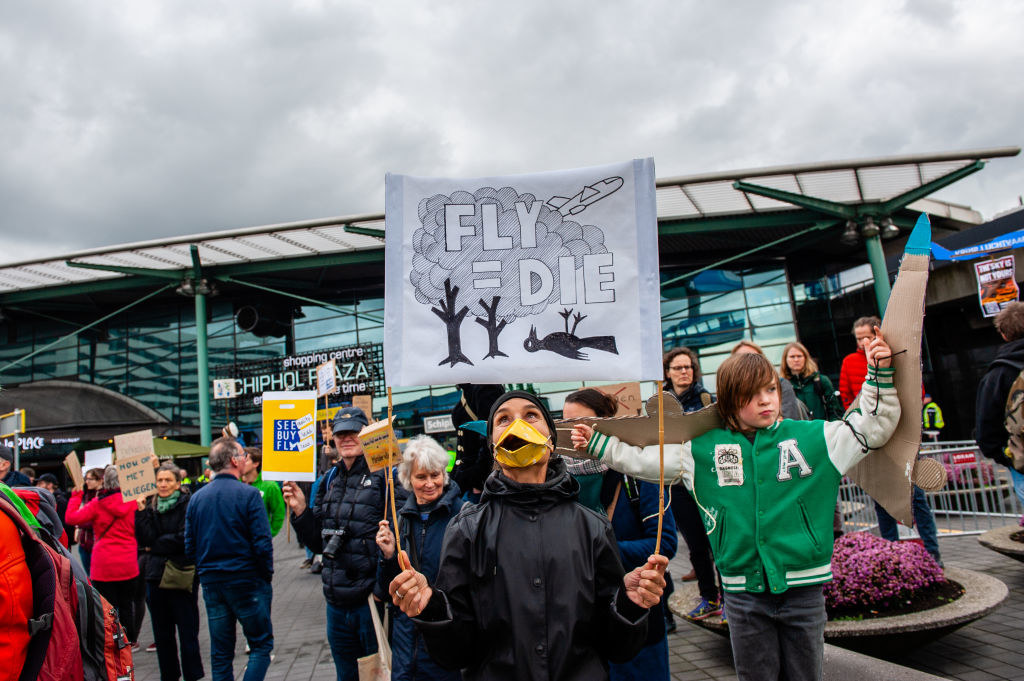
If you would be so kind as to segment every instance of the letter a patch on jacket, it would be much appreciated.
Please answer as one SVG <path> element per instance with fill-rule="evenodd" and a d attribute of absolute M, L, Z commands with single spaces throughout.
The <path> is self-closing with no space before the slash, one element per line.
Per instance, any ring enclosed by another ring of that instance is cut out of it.
<path fill-rule="evenodd" d="M 813 471 L 806 461 L 803 455 L 798 447 L 796 439 L 788 439 L 778 443 L 779 453 L 779 468 L 777 477 L 778 481 L 788 481 L 792 479 L 791 468 L 795 467 L 799 467 L 799 473 L 800 477 L 806 477 L 811 475 Z"/>

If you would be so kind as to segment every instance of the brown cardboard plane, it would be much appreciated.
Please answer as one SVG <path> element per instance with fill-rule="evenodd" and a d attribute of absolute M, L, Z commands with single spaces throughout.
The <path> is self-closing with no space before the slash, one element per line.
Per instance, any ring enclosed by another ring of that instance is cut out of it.
<path fill-rule="evenodd" d="M 876 500 L 895 518 L 906 525 L 913 526 L 911 503 L 913 483 L 930 492 L 945 486 L 946 474 L 942 465 L 931 459 L 918 459 L 921 434 L 921 375 L 920 360 L 925 291 L 927 286 L 931 227 L 923 213 L 909 239 L 897 279 L 891 293 L 881 327 L 882 334 L 894 352 L 895 382 L 901 407 L 901 416 L 894 435 L 882 448 L 871 453 L 846 475 Z M 580 458 L 586 455 L 573 449 L 570 437 L 574 423 L 586 423 L 625 442 L 639 446 L 658 444 L 657 395 L 646 401 L 647 416 L 563 420 L 556 423 L 556 451 L 566 456 Z M 676 400 L 665 400 L 665 443 L 679 443 L 687 441 L 721 425 L 716 406 L 712 405 L 696 412 L 684 414 Z M 857 408 L 859 395 L 851 408 Z"/>

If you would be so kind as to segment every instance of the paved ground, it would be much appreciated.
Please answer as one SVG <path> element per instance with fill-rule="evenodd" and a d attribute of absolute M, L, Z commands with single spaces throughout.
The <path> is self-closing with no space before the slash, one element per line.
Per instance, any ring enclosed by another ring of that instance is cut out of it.
<path fill-rule="evenodd" d="M 1024 564 L 982 548 L 975 536 L 941 537 L 940 546 L 946 564 L 984 572 L 1003 580 L 1011 589 L 1006 603 L 994 613 L 935 642 L 889 661 L 943 678 L 976 681 L 1007 679 L 1020 681 L 1024 675 Z M 325 612 L 319 577 L 299 568 L 303 555 L 293 540 L 289 544 L 283 531 L 275 540 L 274 616 L 276 649 L 267 679 L 334 679 L 334 668 L 325 638 Z M 669 637 L 672 681 L 720 680 L 735 679 L 728 640 L 680 621 L 678 631 Z M 136 655 L 138 681 L 155 681 L 159 679 L 155 654 L 141 652 Z M 836 678 L 847 675 L 847 669 L 858 664 L 856 659 L 835 650 L 826 653 L 826 667 L 832 662 Z M 207 674 L 209 679 L 209 644 L 204 611 L 201 604 L 200 642 Z M 236 675 L 240 680 L 245 662 L 244 644 L 240 632 L 236 660 Z M 681 555 L 672 562 L 672 571 L 677 577 L 689 570 L 688 561 Z M 145 646 L 153 640 L 148 620 L 143 625 L 141 643 Z M 897 669 L 888 673 L 865 675 L 880 679 L 897 678 Z"/>

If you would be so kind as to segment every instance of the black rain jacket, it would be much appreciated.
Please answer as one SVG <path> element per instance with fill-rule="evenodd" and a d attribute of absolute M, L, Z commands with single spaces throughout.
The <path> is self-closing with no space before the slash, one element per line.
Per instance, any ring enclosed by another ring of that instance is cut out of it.
<path fill-rule="evenodd" d="M 321 554 L 332 536 L 322 536 L 322 530 L 346 530 L 333 559 L 322 555 L 322 574 L 323 590 L 327 601 L 334 606 L 349 608 L 365 605 L 376 582 L 378 551 L 375 539 L 379 521 L 384 519 L 386 492 L 385 471 L 370 472 L 364 457 L 360 456 L 348 470 L 342 460 L 335 466 L 333 476 L 330 469 L 318 487 L 316 499 L 302 515 L 293 517 L 292 524 L 300 540 L 314 553 Z"/>
<path fill-rule="evenodd" d="M 624 573 L 613 532 L 607 519 L 577 503 L 579 485 L 567 472 L 563 460 L 554 457 L 549 464 L 547 482 L 534 485 L 517 484 L 496 470 L 486 481 L 480 504 L 465 506 L 447 529 L 433 597 L 420 617 L 413 619 L 425 638 L 430 656 L 443 667 L 463 670 L 464 679 L 512 680 L 591 681 L 608 678 L 607 661 L 624 662 L 632 659 L 644 644 L 647 628 L 647 612 L 626 598 L 623 582 Z"/>
<path fill-rule="evenodd" d="M 181 493 L 174 506 L 161 514 L 152 506 L 153 500 L 149 501 L 144 509 L 135 513 L 135 529 L 138 546 L 141 551 L 148 551 L 149 557 L 145 562 L 144 580 L 148 582 L 161 582 L 165 563 L 168 559 L 180 566 L 188 564 L 185 554 L 185 527 L 187 506 L 191 495 L 182 486 Z"/>
<path fill-rule="evenodd" d="M 1024 338 L 1006 343 L 1000 347 L 986 374 L 981 379 L 977 388 L 975 438 L 983 455 L 1003 465 L 1012 466 L 1012 462 L 1004 453 L 1009 435 L 1004 425 L 1005 409 L 1010 388 L 1024 366 Z"/>

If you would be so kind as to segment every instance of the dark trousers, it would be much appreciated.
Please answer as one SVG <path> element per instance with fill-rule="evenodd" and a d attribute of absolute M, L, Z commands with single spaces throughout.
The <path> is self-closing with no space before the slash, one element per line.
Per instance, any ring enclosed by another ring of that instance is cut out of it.
<path fill-rule="evenodd" d="M 756 681 L 782 679 L 789 681 L 821 681 L 826 617 L 824 596 L 821 584 L 792 588 L 780 594 L 764 593 L 725 593 L 725 603 L 736 674 L 739 681 Z"/>
<path fill-rule="evenodd" d="M 709 601 L 719 601 L 719 593 L 711 548 L 701 517 L 699 508 L 690 493 L 681 483 L 671 487 L 671 508 L 677 527 L 683 536 L 688 548 L 690 560 L 697 577 L 698 586 L 701 597 Z"/>
<path fill-rule="evenodd" d="M 335 665 L 338 681 L 359 681 L 357 659 L 377 652 L 377 641 L 368 603 L 352 608 L 339 607 L 326 603 L 327 635 Z"/>
<path fill-rule="evenodd" d="M 108 602 L 117 609 L 120 622 L 125 629 L 129 641 L 133 643 L 137 642 L 139 632 L 134 611 L 135 595 L 140 577 L 127 580 L 113 581 L 106 581 L 92 580 L 92 584 Z"/>
<path fill-rule="evenodd" d="M 146 601 L 149 608 L 154 638 L 157 648 L 157 654 L 161 681 L 176 681 L 184 675 L 184 681 L 195 681 L 205 676 L 198 639 L 199 621 L 198 600 L 198 584 L 194 585 L 193 593 L 182 590 L 161 589 L 156 582 L 146 584 Z M 179 645 L 181 654 L 179 663 L 178 650 Z"/>
<path fill-rule="evenodd" d="M 214 681 L 234 681 L 233 663 L 236 635 L 236 622 L 240 623 L 251 652 L 244 677 L 244 681 L 262 681 L 266 674 L 274 644 L 273 632 L 270 614 L 272 595 L 271 584 L 262 580 L 251 582 L 203 584 L 203 590 L 211 642 L 211 659 L 212 677 Z"/>

